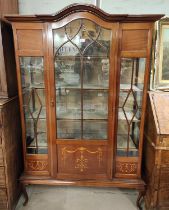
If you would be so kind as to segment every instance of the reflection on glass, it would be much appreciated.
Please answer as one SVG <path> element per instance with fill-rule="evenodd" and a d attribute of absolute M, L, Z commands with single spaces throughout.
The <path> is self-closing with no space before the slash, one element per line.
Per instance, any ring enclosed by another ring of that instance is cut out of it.
<path fill-rule="evenodd" d="M 23 109 L 24 111 L 25 121 L 26 139 L 27 153 L 32 154 L 46 154 L 47 152 L 47 145 L 46 122 L 46 106 L 45 102 L 44 81 L 43 58 L 41 57 L 20 57 L 20 61 L 21 73 L 22 76 L 21 79 L 23 91 Z"/>
<path fill-rule="evenodd" d="M 81 137 L 81 121 L 79 120 L 57 120 L 57 138 L 60 139 L 58 138 L 65 139 L 80 139 Z"/>
<path fill-rule="evenodd" d="M 40 57 L 21 57 L 20 60 L 20 65 L 22 81 L 22 85 L 23 89 L 25 87 L 37 86 L 41 86 L 44 87 L 44 74 L 43 63 L 43 59 Z"/>
<path fill-rule="evenodd" d="M 86 139 L 107 139 L 107 122 L 102 120 L 84 120 L 83 123 L 84 128 L 83 133 L 83 138 Z"/>
<path fill-rule="evenodd" d="M 27 118 L 35 118 L 39 117 L 42 118 L 46 118 L 46 113 L 45 96 L 44 89 L 32 88 L 28 88 L 30 89 L 23 90 L 23 106 L 26 119 Z"/>
<path fill-rule="evenodd" d="M 54 54 L 56 55 L 69 56 L 82 56 L 80 55 L 87 56 L 109 56 L 110 44 L 111 31 L 106 29 L 102 28 L 93 22 L 88 20 L 82 19 L 77 19 L 79 20 L 75 20 L 68 24 L 64 27 L 56 30 L 53 30 L 54 44 Z"/>
<path fill-rule="evenodd" d="M 80 119 L 81 117 L 81 94 L 80 90 L 76 90 L 64 88 L 60 88 L 56 90 L 56 98 L 57 96 L 56 105 L 56 110 L 57 118 L 74 119 Z"/>
<path fill-rule="evenodd" d="M 121 61 L 121 71 L 120 82 L 120 86 L 126 88 L 124 87 L 128 87 L 128 89 L 132 88 L 133 90 L 140 91 L 138 90 L 142 91 L 143 90 L 144 80 L 145 67 L 146 63 L 146 59 L 144 58 L 122 58 Z"/>
<path fill-rule="evenodd" d="M 57 57 L 55 61 L 55 67 L 57 70 L 55 74 L 56 80 L 56 86 L 59 87 L 80 87 L 80 82 L 81 84 L 80 78 L 81 74 L 80 67 L 78 66 L 82 65 L 80 63 L 80 58 L 74 58 L 76 57 L 69 58 Z"/>
<path fill-rule="evenodd" d="M 91 91 L 84 91 L 83 94 L 83 118 L 86 119 L 107 119 L 108 117 L 108 106 L 107 102 L 108 100 L 108 96 L 107 91 L 93 91 L 89 90 Z"/>
<path fill-rule="evenodd" d="M 118 125 L 117 148 L 117 156 L 138 156 L 139 137 L 140 133 L 141 108 L 142 104 L 142 100 L 144 84 L 144 76 L 146 60 L 145 58 L 121 58 L 121 65 L 120 88 L 119 102 L 118 121 Z"/>
<path fill-rule="evenodd" d="M 98 58 L 96 59 L 89 57 L 88 58 L 84 60 L 83 67 L 83 87 L 86 88 L 97 88 L 95 89 L 104 88 L 108 88 L 109 84 L 109 59 L 104 58 Z"/>
<path fill-rule="evenodd" d="M 64 139 L 107 139 L 108 108 L 109 69 L 109 62 L 111 31 L 101 27 L 94 22 L 84 19 L 79 19 L 71 22 L 62 28 L 53 30 L 54 54 L 55 77 L 56 95 L 56 107 L 57 129 L 57 138 Z"/>

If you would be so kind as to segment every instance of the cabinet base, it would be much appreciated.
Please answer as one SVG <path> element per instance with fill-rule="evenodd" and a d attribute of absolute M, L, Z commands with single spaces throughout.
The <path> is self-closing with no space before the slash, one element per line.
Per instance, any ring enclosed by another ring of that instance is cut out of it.
<path fill-rule="evenodd" d="M 140 203 L 145 194 L 145 184 L 143 180 L 139 179 L 125 179 L 115 178 L 111 180 L 60 180 L 49 177 L 42 176 L 38 176 L 22 175 L 20 179 L 20 182 L 22 187 L 22 191 L 25 198 L 25 201 L 23 205 L 26 205 L 28 201 L 28 196 L 26 190 L 26 185 L 31 185 L 35 184 L 38 185 L 65 186 L 73 186 L 100 187 L 112 187 L 123 188 L 134 189 L 139 190 L 139 193 L 138 198 L 136 202 L 136 204 L 139 210 L 142 210 L 141 205 Z"/>

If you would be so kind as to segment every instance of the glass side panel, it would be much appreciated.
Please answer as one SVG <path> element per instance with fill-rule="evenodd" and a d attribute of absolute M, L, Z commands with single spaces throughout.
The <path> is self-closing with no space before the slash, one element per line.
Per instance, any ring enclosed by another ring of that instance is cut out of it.
<path fill-rule="evenodd" d="M 46 109 L 45 98 L 44 79 L 43 58 L 41 57 L 20 57 L 21 79 L 22 90 L 23 96 L 23 107 L 25 120 L 26 138 L 27 153 L 30 154 L 46 154 L 48 149 L 47 143 L 46 118 Z"/>
<path fill-rule="evenodd" d="M 117 143 L 117 156 L 138 156 L 139 139 L 140 133 L 140 125 L 142 105 L 142 101 L 144 84 L 144 75 L 145 71 L 146 59 L 144 58 L 122 58 L 121 61 L 120 87 L 119 99 L 118 120 Z"/>
<path fill-rule="evenodd" d="M 53 30 L 54 54 L 55 77 L 56 95 L 56 108 L 57 130 L 57 139 L 80 139 L 103 140 L 108 138 L 108 119 L 109 77 L 109 71 L 111 36 L 111 30 L 103 28 L 91 21 L 84 19 L 79 19 L 73 21 L 61 28 Z"/>

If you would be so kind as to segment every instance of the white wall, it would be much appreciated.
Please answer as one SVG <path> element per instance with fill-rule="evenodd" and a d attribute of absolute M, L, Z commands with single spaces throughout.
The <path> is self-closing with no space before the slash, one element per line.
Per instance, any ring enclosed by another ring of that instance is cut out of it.
<path fill-rule="evenodd" d="M 101 0 L 101 8 L 106 11 L 110 13 L 114 13 L 133 14 L 144 14 L 149 13 L 153 14 L 154 13 L 161 14 L 165 14 L 169 16 L 169 0 Z M 96 1 L 94 0 L 19 0 L 20 15 L 21 14 L 36 14 L 40 13 L 43 14 L 47 14 L 54 13 L 66 6 L 73 3 L 92 3 Z"/>

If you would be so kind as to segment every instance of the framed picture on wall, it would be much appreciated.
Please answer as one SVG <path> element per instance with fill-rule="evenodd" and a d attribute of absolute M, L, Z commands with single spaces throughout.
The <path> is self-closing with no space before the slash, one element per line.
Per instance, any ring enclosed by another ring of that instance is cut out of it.
<path fill-rule="evenodd" d="M 169 18 L 166 18 L 159 21 L 157 31 L 157 37 L 156 56 L 156 61 L 154 77 L 154 88 L 156 89 L 160 89 L 169 90 Z"/>

